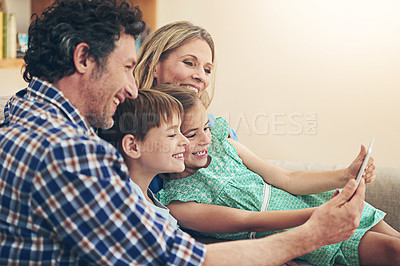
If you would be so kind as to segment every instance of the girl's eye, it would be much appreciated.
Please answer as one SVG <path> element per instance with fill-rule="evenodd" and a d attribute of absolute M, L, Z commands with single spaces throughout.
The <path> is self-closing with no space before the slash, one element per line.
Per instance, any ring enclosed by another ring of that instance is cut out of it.
<path fill-rule="evenodd" d="M 193 66 L 194 65 L 193 62 L 189 61 L 184 61 L 184 65 L 185 64 L 189 66 Z"/>
<path fill-rule="evenodd" d="M 175 138 L 177 134 L 175 133 L 173 134 L 168 135 L 168 137 L 174 138 L 174 136 Z"/>
<path fill-rule="evenodd" d="M 204 130 L 206 132 L 210 131 L 210 127 L 205 127 Z"/>
<path fill-rule="evenodd" d="M 191 134 L 189 135 L 185 135 L 186 138 L 189 139 L 193 138 L 197 135 L 195 134 Z"/>
<path fill-rule="evenodd" d="M 205 73 L 210 74 L 211 74 L 211 70 L 209 69 L 204 69 Z"/>

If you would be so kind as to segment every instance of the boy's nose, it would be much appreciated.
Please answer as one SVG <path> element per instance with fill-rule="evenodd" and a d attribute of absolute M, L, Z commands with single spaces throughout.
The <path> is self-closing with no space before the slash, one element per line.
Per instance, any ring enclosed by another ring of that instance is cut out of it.
<path fill-rule="evenodd" d="M 181 146 L 187 146 L 189 144 L 189 140 L 182 134 L 180 133 L 181 138 L 182 138 L 181 142 Z"/>

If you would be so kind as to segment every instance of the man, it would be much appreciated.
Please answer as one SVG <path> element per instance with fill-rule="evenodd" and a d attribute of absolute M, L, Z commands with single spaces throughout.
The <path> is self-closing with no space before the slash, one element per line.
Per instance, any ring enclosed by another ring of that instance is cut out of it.
<path fill-rule="evenodd" d="M 127 169 L 120 154 L 109 144 L 97 137 L 91 127 L 108 128 L 112 126 L 112 115 L 118 105 L 127 97 L 136 98 L 137 92 L 132 70 L 136 62 L 134 39 L 144 28 L 139 9 L 131 9 L 127 3 L 117 5 L 114 0 L 70 0 L 56 2 L 31 24 L 29 31 L 29 48 L 24 59 L 26 63 L 24 79 L 30 83 L 27 89 L 20 91 L 10 100 L 5 108 L 5 121 L 0 127 L 0 264 L 105 264 L 193 265 L 202 264 L 279 264 L 327 244 L 342 241 L 349 238 L 358 224 L 363 206 L 365 187 L 363 181 L 356 192 L 355 182 L 349 182 L 342 192 L 317 210 L 305 224 L 295 229 L 263 239 L 205 245 L 198 242 L 183 232 L 174 230 L 139 198 L 131 185 Z"/>

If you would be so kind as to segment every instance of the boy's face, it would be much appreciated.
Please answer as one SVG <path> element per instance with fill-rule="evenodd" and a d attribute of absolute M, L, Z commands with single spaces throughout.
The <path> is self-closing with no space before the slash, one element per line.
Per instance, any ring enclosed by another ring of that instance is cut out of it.
<path fill-rule="evenodd" d="M 185 149 L 185 164 L 186 168 L 193 168 L 195 169 L 203 167 L 206 165 L 208 156 L 208 150 L 211 140 L 211 133 L 208 124 L 209 123 L 206 110 L 202 104 L 198 103 L 195 107 L 190 110 L 185 116 L 184 123 L 182 127 L 182 132 L 185 137 L 189 140 L 189 145 Z"/>
<path fill-rule="evenodd" d="M 158 127 L 151 128 L 143 141 L 139 142 L 140 147 L 140 159 L 145 169 L 154 174 L 176 172 L 181 172 L 185 169 L 184 160 L 184 156 L 185 146 L 188 144 L 188 140 L 184 137 L 180 131 L 181 121 L 178 115 L 174 115 L 170 122 L 161 122 L 160 126 Z"/>

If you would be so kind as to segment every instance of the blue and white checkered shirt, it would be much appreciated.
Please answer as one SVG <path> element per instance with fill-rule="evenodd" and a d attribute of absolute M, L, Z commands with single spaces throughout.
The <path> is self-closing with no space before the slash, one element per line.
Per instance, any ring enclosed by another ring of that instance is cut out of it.
<path fill-rule="evenodd" d="M 98 137 L 80 114 L 58 90 L 47 83 L 34 78 L 27 89 L 21 91 L 9 101 L 5 108 L 5 121 L 0 127 L 0 265 L 13 264 L 77 265 L 83 264 L 120 265 L 199 265 L 205 260 L 205 246 L 179 230 L 173 230 L 169 224 L 148 207 L 132 188 L 127 169 L 120 154 L 110 145 Z"/>

